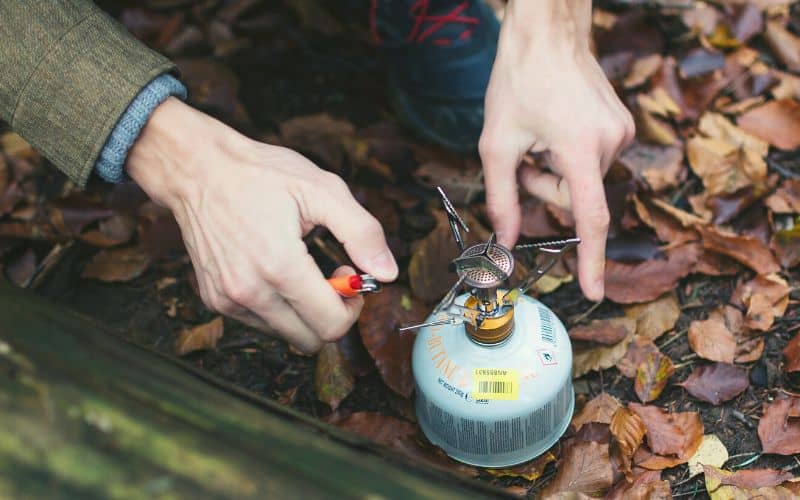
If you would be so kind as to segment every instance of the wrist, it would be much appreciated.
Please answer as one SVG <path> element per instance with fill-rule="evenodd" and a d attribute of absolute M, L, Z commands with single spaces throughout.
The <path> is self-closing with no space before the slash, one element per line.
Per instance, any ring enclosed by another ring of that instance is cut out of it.
<path fill-rule="evenodd" d="M 208 160 L 216 151 L 223 150 L 237 151 L 237 144 L 249 141 L 229 127 L 175 98 L 169 98 L 155 109 L 129 153 L 126 168 L 129 175 L 155 202 L 173 209 L 183 200 L 189 198 L 203 185 L 209 185 L 208 177 L 212 172 L 208 169 L 216 163 Z"/>
<path fill-rule="evenodd" d="M 535 0 L 509 0 L 503 22 L 503 34 L 506 42 L 520 47 L 526 53 L 532 49 L 569 53 L 589 51 L 591 32 L 591 0 Z"/>

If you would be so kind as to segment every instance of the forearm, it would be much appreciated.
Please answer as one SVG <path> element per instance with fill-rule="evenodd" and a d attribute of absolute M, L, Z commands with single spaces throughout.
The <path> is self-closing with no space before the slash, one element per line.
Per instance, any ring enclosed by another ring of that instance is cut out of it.
<path fill-rule="evenodd" d="M 112 130 L 130 103 L 145 86 L 157 76 L 174 68 L 169 61 L 138 42 L 119 25 L 87 0 L 56 1 L 32 0 L 2 0 L 0 6 L 0 117 L 81 186 L 86 182 Z"/>

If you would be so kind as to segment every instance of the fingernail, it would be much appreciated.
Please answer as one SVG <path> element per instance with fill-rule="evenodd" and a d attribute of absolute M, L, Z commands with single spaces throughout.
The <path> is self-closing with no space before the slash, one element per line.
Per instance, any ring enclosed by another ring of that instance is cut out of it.
<path fill-rule="evenodd" d="M 378 279 L 385 280 L 392 280 L 396 278 L 398 273 L 398 267 L 394 258 L 391 252 L 387 250 L 371 261 L 371 271 Z"/>

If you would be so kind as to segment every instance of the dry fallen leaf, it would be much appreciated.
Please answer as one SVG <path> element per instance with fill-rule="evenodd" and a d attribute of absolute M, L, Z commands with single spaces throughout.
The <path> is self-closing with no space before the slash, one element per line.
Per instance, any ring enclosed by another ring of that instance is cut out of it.
<path fill-rule="evenodd" d="M 637 403 L 629 403 L 628 408 L 640 416 L 647 429 L 647 442 L 650 450 L 659 455 L 673 455 L 685 462 L 695 453 L 700 444 L 703 434 L 703 424 L 698 412 L 681 412 L 669 413 L 655 406 L 642 405 Z"/>
<path fill-rule="evenodd" d="M 660 480 L 661 471 L 648 471 L 640 472 L 633 477 L 633 481 L 629 482 L 625 479 L 618 481 L 606 496 L 606 500 L 666 500 L 672 498 L 669 481 L 664 480 Z"/>
<path fill-rule="evenodd" d="M 737 119 L 737 123 L 742 129 L 780 149 L 790 150 L 800 147 L 800 104 L 794 99 L 789 98 L 770 102 L 746 112 Z"/>
<path fill-rule="evenodd" d="M 608 319 L 594 320 L 586 325 L 575 326 L 569 330 L 569 337 L 573 340 L 590 341 L 606 345 L 615 345 L 630 334 L 632 325 L 628 318 L 612 318 Z"/>
<path fill-rule="evenodd" d="M 555 477 L 543 492 L 543 498 L 548 498 L 559 493 L 571 492 L 592 494 L 605 491 L 613 485 L 614 472 L 609 456 L 609 443 L 588 442 L 584 441 L 575 443 L 565 451 L 560 463 Z"/>
<path fill-rule="evenodd" d="M 625 167 L 635 176 L 646 181 L 653 191 L 658 192 L 668 188 L 677 186 L 684 174 L 683 153 L 682 149 L 676 146 L 660 146 L 635 142 L 626 149 L 617 161 Z"/>
<path fill-rule="evenodd" d="M 783 351 L 786 361 L 784 367 L 784 371 L 788 373 L 800 371 L 800 334 L 797 334 L 786 346 Z"/>
<path fill-rule="evenodd" d="M 727 324 L 722 310 L 715 310 L 710 313 L 707 320 L 699 321 L 693 321 L 690 325 L 688 332 L 688 339 L 691 349 L 701 357 L 705 359 L 727 363 L 733 363 L 735 358 L 737 344 L 734 335 Z"/>
<path fill-rule="evenodd" d="M 694 266 L 702 252 L 698 245 L 688 244 L 667 251 L 667 259 L 655 259 L 646 261 L 639 264 L 628 264 L 607 260 L 605 271 L 605 291 L 607 298 L 619 303 L 628 304 L 646 302 L 654 300 L 670 290 L 674 290 L 679 280 L 688 274 Z M 630 285 L 635 282 L 637 286 Z"/>
<path fill-rule="evenodd" d="M 116 249 L 102 250 L 91 259 L 82 272 L 81 277 L 110 282 L 124 282 L 132 280 L 142 275 L 150 265 L 151 259 L 140 247 L 128 247 Z"/>
<path fill-rule="evenodd" d="M 745 326 L 753 330 L 766 331 L 771 327 L 775 319 L 783 316 L 788 305 L 790 288 L 787 282 L 777 274 L 760 275 L 749 281 L 739 284 L 731 297 L 731 304 L 741 307 L 746 307 Z"/>
<path fill-rule="evenodd" d="M 760 274 L 768 274 L 778 272 L 780 267 L 774 255 L 764 243 L 754 236 L 740 235 L 711 226 L 697 227 L 703 239 L 703 246 L 713 251 L 730 257 Z"/>
<path fill-rule="evenodd" d="M 300 151 L 319 161 L 325 166 L 337 172 L 341 171 L 346 154 L 345 147 L 346 139 L 352 137 L 355 132 L 355 128 L 351 123 L 344 120 L 336 119 L 326 113 L 314 114 L 314 115 L 295 117 L 280 124 L 280 134 L 284 144 Z"/>
<path fill-rule="evenodd" d="M 584 405 L 581 411 L 573 417 L 571 424 L 575 431 L 579 431 L 585 423 L 593 422 L 610 424 L 615 413 L 621 406 L 619 401 L 608 393 L 602 392 Z"/>
<path fill-rule="evenodd" d="M 636 335 L 633 340 L 629 345 L 624 357 L 617 362 L 616 366 L 623 375 L 629 378 L 635 378 L 639 365 L 646 360 L 651 353 L 656 353 L 660 352 L 658 348 L 653 341 L 646 337 Z"/>
<path fill-rule="evenodd" d="M 637 414 L 626 408 L 620 407 L 613 415 L 610 425 L 610 431 L 619 449 L 621 457 L 621 469 L 629 479 L 632 475 L 631 462 L 635 453 L 642 443 L 646 430 L 643 422 Z"/>
<path fill-rule="evenodd" d="M 398 327 L 421 322 L 427 314 L 427 308 L 420 302 L 411 298 L 409 289 L 398 285 L 388 285 L 378 294 L 372 294 L 365 297 L 365 305 L 358 321 L 359 330 L 365 347 L 374 360 L 383 380 L 392 390 L 405 397 L 410 397 L 414 388 L 414 382 L 411 370 L 411 353 L 415 336 L 408 333 L 400 334 Z"/>
<path fill-rule="evenodd" d="M 491 475 L 497 477 L 517 477 L 522 478 L 528 481 L 535 481 L 541 477 L 548 464 L 557 461 L 557 457 L 549 451 L 535 459 L 511 468 L 505 468 L 497 469 L 491 468 L 485 470 Z"/>
<path fill-rule="evenodd" d="M 690 139 L 687 144 L 687 158 L 692 169 L 701 179 L 708 195 L 732 194 L 746 187 L 763 184 L 767 176 L 767 167 L 764 158 L 768 151 L 768 144 L 738 128 L 721 115 L 706 112 L 700 120 L 699 129 L 705 136 L 697 136 Z"/>
<path fill-rule="evenodd" d="M 790 70 L 794 72 L 800 71 L 800 38 L 794 35 L 786 29 L 781 21 L 777 20 L 771 20 L 766 23 L 766 28 L 764 36 L 774 53 L 786 66 Z"/>
<path fill-rule="evenodd" d="M 194 351 L 199 350 L 215 349 L 218 341 L 222 336 L 224 332 L 224 327 L 223 318 L 220 316 L 207 323 L 190 328 L 185 329 L 180 332 L 175 343 L 175 351 L 177 355 L 182 356 Z"/>
<path fill-rule="evenodd" d="M 636 319 L 637 323 L 636 328 L 636 335 L 642 337 L 654 340 L 658 339 L 663 333 L 673 329 L 676 322 L 680 314 L 680 307 L 676 296 L 674 292 L 668 292 L 657 299 L 648 303 L 631 306 L 625 308 L 625 315 L 630 318 Z"/>
<path fill-rule="evenodd" d="M 800 213 L 800 179 L 786 179 L 781 184 L 773 193 L 764 200 L 765 204 L 773 213 L 792 214 Z"/>
<path fill-rule="evenodd" d="M 735 365 L 724 363 L 716 363 L 712 364 L 696 367 L 686 380 L 681 384 L 692 396 L 712 404 L 717 405 L 734 398 L 746 390 L 749 385 L 749 378 L 746 370 Z"/>
<path fill-rule="evenodd" d="M 651 54 L 635 60 L 630 72 L 623 82 L 625 88 L 633 88 L 642 85 L 661 67 L 662 61 L 662 56 L 659 54 Z"/>
<path fill-rule="evenodd" d="M 659 352 L 653 352 L 648 354 L 644 361 L 637 366 L 634 388 L 638 398 L 644 403 L 652 401 L 658 398 L 665 387 L 670 376 L 674 373 L 675 369 L 671 359 Z"/>
<path fill-rule="evenodd" d="M 800 453 L 800 398 L 794 397 L 788 397 L 764 405 L 764 413 L 759 422 L 758 435 L 762 445 L 763 452 L 785 455 L 791 455 Z"/>
<path fill-rule="evenodd" d="M 712 500 L 766 499 L 773 500 L 792 500 L 798 498 L 793 492 L 781 485 L 792 479 L 791 473 L 769 469 L 742 470 L 735 472 L 725 471 L 713 466 L 706 465 L 702 468 L 705 475 L 706 489 Z"/>
<path fill-rule="evenodd" d="M 597 347 L 576 351 L 573 356 L 573 377 L 577 378 L 591 371 L 600 370 L 612 367 L 624 356 L 631 341 L 634 335 L 635 325 L 635 321 L 627 318 L 623 318 L 628 321 L 627 328 L 629 333 L 626 338 L 614 345 L 605 347 Z"/>
<path fill-rule="evenodd" d="M 314 377 L 314 385 L 318 399 L 330 406 L 332 411 L 336 411 L 340 404 L 352 391 L 355 386 L 355 380 L 348 364 L 336 343 L 326 343 L 317 355 Z"/>
<path fill-rule="evenodd" d="M 688 461 L 689 473 L 689 477 L 693 477 L 703 472 L 703 466 L 709 466 L 720 467 L 728 460 L 729 456 L 728 452 L 725 446 L 715 434 L 703 435 L 701 443 L 696 452 Z"/>

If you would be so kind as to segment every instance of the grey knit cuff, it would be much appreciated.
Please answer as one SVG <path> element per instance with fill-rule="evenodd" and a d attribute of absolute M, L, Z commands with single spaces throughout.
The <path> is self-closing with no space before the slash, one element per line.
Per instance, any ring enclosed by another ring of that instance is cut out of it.
<path fill-rule="evenodd" d="M 127 180 L 127 176 L 124 168 L 129 151 L 152 113 L 164 100 L 171 96 L 176 96 L 184 100 L 188 97 L 186 88 L 179 80 L 168 74 L 162 74 L 154 79 L 140 91 L 117 122 L 100 153 L 94 168 L 95 172 L 107 181 L 117 183 Z"/>

